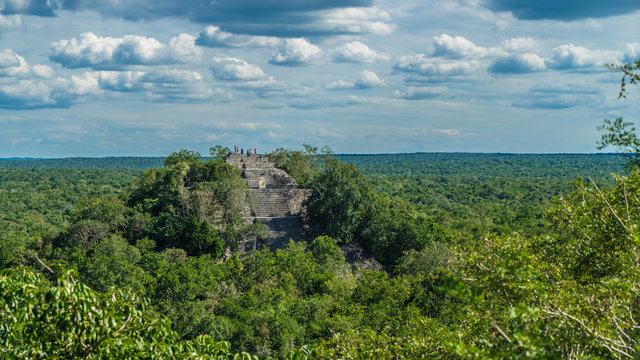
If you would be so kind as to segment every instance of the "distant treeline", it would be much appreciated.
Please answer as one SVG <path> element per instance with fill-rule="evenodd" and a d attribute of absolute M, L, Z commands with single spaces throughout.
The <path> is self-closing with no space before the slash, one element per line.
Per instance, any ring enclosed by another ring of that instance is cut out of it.
<path fill-rule="evenodd" d="M 44 158 L 10 158 L 0 159 L 0 168 L 9 169 L 111 169 L 134 170 L 146 170 L 152 168 L 163 167 L 164 157 L 104 157 L 100 158 L 86 157 L 71 157 L 69 158 L 43 159 Z"/>
<path fill-rule="evenodd" d="M 406 154 L 380 154 L 370 155 L 358 154 L 352 155 L 346 154 L 337 156 L 340 160 L 354 165 L 367 176 L 388 175 L 436 175 L 517 178 L 559 178 L 571 181 L 575 180 L 577 176 L 608 177 L 612 173 L 624 173 L 625 160 L 622 154 L 517 154 L 495 153 L 408 153 Z"/>
<path fill-rule="evenodd" d="M 520 154 L 466 153 L 412 153 L 408 154 L 342 154 L 336 155 L 340 160 L 354 165 L 367 176 L 388 175 L 443 175 L 458 176 L 522 178 L 546 178 L 550 177 L 573 180 L 579 175 L 601 178 L 608 177 L 612 173 L 623 173 L 625 161 L 621 154 Z M 125 169 L 146 170 L 163 166 L 164 157 L 106 157 L 102 158 L 74 157 L 57 159 L 23 158 L 0 159 L 0 168 L 9 169 Z M 202 160 L 208 160 L 207 156 Z"/>

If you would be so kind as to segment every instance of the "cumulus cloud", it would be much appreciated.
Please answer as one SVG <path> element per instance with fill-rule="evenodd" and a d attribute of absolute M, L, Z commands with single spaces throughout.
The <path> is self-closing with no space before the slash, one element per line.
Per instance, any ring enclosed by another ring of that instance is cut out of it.
<path fill-rule="evenodd" d="M 566 0 L 562 1 L 552 0 L 541 0 L 533 2 L 508 0 L 488 0 L 485 5 L 492 11 L 506 11 L 510 12 L 519 19 L 532 20 L 551 19 L 555 20 L 568 21 L 590 18 L 601 18 L 610 16 L 627 14 L 640 9 L 640 3 L 636 0 L 617 0 L 613 2 L 605 2 L 598 0 Z"/>
<path fill-rule="evenodd" d="M 388 35 L 392 33 L 394 29 L 394 25 L 390 24 L 391 18 L 389 13 L 378 8 L 372 7 L 354 7 L 342 9 L 333 9 L 320 13 L 320 18 L 316 21 L 309 24 L 310 28 L 314 28 L 319 32 L 342 33 L 356 34 L 369 33 L 377 35 Z"/>
<path fill-rule="evenodd" d="M 509 52 L 524 53 L 532 52 L 538 49 L 539 45 L 539 42 L 535 40 L 530 37 L 524 38 L 521 37 L 508 39 L 502 41 L 502 47 L 504 50 Z"/>
<path fill-rule="evenodd" d="M 433 56 L 456 59 L 465 58 L 480 58 L 488 56 L 495 52 L 495 49 L 490 49 L 475 45 L 474 43 L 461 36 L 457 36 L 453 37 L 447 34 L 442 34 L 433 38 L 434 42 L 434 47 Z"/>
<path fill-rule="evenodd" d="M 231 94 L 221 89 L 212 90 L 204 81 L 200 73 L 193 71 L 178 69 L 166 69 L 146 72 L 140 71 L 97 71 L 89 74 L 98 82 L 99 89 L 117 92 L 145 92 L 147 100 L 152 102 L 179 103 L 188 103 L 208 101 L 227 101 L 231 99 Z"/>
<path fill-rule="evenodd" d="M 181 34 L 171 39 L 168 45 L 163 44 L 154 38 L 135 35 L 127 35 L 120 38 L 102 37 L 90 32 L 81 34 L 78 38 L 74 38 L 53 43 L 50 55 L 51 60 L 59 63 L 68 68 L 89 67 L 99 69 L 105 69 L 125 67 L 131 65 L 150 65 L 183 63 L 193 61 L 202 57 L 201 49 L 195 46 L 195 36 L 187 34 Z"/>
<path fill-rule="evenodd" d="M 0 53 L 0 108 L 19 109 L 54 108 L 68 107 L 76 103 L 111 94 L 115 92 L 145 92 L 147 100 L 157 102 L 227 101 L 231 97 L 225 90 L 211 90 L 198 72 L 179 69 L 163 69 L 146 72 L 140 71 L 93 71 L 67 77 L 56 77 L 51 67 L 39 64 L 33 65 L 28 64 L 23 57 L 10 50 L 5 50 Z"/>
<path fill-rule="evenodd" d="M 0 108 L 19 109 L 66 107 L 80 98 L 89 95 L 96 95 L 99 91 L 96 81 L 86 74 L 80 75 L 74 75 L 69 78 L 56 77 L 53 69 L 48 66 L 39 64 L 31 65 L 21 56 L 9 49 L 0 52 Z"/>
<path fill-rule="evenodd" d="M 373 71 L 364 70 L 360 75 L 360 77 L 354 81 L 350 82 L 345 81 L 341 80 L 334 81 L 326 85 L 325 88 L 329 90 L 337 90 L 360 89 L 367 89 L 375 87 L 382 85 L 385 82 L 376 75 Z"/>
<path fill-rule="evenodd" d="M 377 60 L 387 60 L 390 58 L 386 55 L 378 53 L 359 41 L 354 41 L 338 47 L 331 52 L 331 57 L 333 61 L 338 62 L 374 63 Z"/>
<path fill-rule="evenodd" d="M 91 73 L 98 82 L 100 88 L 107 90 L 119 92 L 138 91 L 145 90 L 145 86 L 140 80 L 145 74 L 145 72 L 139 71 L 99 71 Z"/>
<path fill-rule="evenodd" d="M 453 80 L 461 81 L 470 79 L 473 74 L 477 73 L 482 66 L 480 62 L 476 60 L 458 60 L 426 57 L 423 53 L 412 56 L 403 56 L 399 58 L 393 66 L 394 71 L 412 74 L 412 79 L 418 79 L 422 82 L 441 82 Z"/>
<path fill-rule="evenodd" d="M 355 87 L 359 89 L 365 89 L 374 87 L 382 85 L 385 82 L 377 76 L 378 75 L 371 71 L 364 70 L 361 74 L 359 78 L 355 82 Z"/>
<path fill-rule="evenodd" d="M 205 30 L 200 33 L 196 41 L 197 45 L 208 47 L 276 47 L 282 44 L 283 40 L 275 37 L 261 36 L 254 36 L 234 34 L 224 31 L 217 26 L 208 26 Z"/>
<path fill-rule="evenodd" d="M 544 70 L 546 68 L 544 59 L 535 54 L 526 53 L 524 54 L 518 54 L 501 57 L 494 59 L 488 68 L 488 71 L 492 73 L 503 74 L 522 74 L 540 71 Z"/>
<path fill-rule="evenodd" d="M 234 40 L 234 35 L 228 32 L 223 31 L 217 26 L 208 26 L 205 30 L 200 33 L 196 41 L 196 45 L 211 47 L 229 47 L 233 46 Z"/>
<path fill-rule="evenodd" d="M 600 67 L 604 64 L 617 62 L 623 58 L 622 52 L 612 51 L 604 51 L 592 50 L 571 44 L 565 44 L 553 49 L 552 57 L 546 60 L 546 64 L 549 68 L 560 69 L 558 70 L 595 67 Z"/>
<path fill-rule="evenodd" d="M 37 64 L 32 66 L 21 56 L 9 49 L 6 49 L 0 52 L 0 77 L 29 77 L 50 78 L 54 76 L 53 69 L 49 66 Z"/>
<path fill-rule="evenodd" d="M 291 39 L 286 39 L 284 46 L 280 48 L 276 54 L 269 60 L 269 63 L 276 65 L 290 66 L 305 65 L 318 59 L 324 52 L 317 46 L 310 43 L 305 38 L 293 38 Z"/>
<path fill-rule="evenodd" d="M 267 77 L 260 67 L 248 63 L 241 59 L 230 57 L 219 58 L 218 56 L 212 59 L 213 64 L 211 68 L 215 76 L 222 80 L 244 81 L 261 80 Z"/>
<path fill-rule="evenodd" d="M 29 79 L 13 78 L 8 78 L 0 80 L 0 108 L 17 109 L 58 108 L 63 108 L 68 107 L 73 103 L 80 101 L 94 95 L 98 95 L 100 91 L 97 81 L 89 72 L 85 74 L 68 78 L 40 79 L 33 78 Z"/>
<path fill-rule="evenodd" d="M 29 108 L 52 107 L 56 105 L 56 101 L 51 97 L 52 93 L 52 88 L 41 82 L 23 79 L 16 82 L 5 84 L 0 84 L 0 107 L 7 109 L 20 109 Z"/>

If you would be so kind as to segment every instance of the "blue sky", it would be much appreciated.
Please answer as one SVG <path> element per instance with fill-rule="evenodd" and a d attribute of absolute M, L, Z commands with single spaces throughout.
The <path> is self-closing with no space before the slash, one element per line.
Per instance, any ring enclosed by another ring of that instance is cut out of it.
<path fill-rule="evenodd" d="M 329 147 L 340 153 L 428 152 L 437 151 L 488 152 L 594 152 L 599 135 L 595 127 L 604 119 L 622 116 L 631 121 L 640 119 L 639 91 L 634 88 L 626 100 L 617 99 L 620 76 L 603 70 L 604 63 L 623 63 L 640 58 L 640 1 L 542 0 L 432 0 L 189 0 L 0 0 L 0 157 L 24 156 L 41 157 L 138 155 L 162 156 L 182 148 L 206 152 L 211 145 L 254 147 L 267 152 L 277 147 L 298 148 L 304 143 Z"/>

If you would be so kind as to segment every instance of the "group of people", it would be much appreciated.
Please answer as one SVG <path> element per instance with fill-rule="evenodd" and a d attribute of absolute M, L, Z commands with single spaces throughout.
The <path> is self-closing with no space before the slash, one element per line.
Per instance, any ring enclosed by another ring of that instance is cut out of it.
<path fill-rule="evenodd" d="M 234 146 L 234 149 L 233 154 L 245 154 L 245 150 L 244 148 L 241 148 L 237 146 Z M 246 153 L 248 156 L 253 155 L 257 155 L 257 148 L 248 148 L 246 151 Z"/>

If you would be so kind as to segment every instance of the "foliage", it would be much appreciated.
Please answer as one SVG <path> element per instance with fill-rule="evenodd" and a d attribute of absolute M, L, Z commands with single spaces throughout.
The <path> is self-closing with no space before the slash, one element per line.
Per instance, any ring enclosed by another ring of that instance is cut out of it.
<path fill-rule="evenodd" d="M 325 163 L 322 171 L 314 177 L 308 187 L 313 191 L 306 204 L 307 212 L 312 224 L 317 228 L 319 232 L 336 238 L 345 243 L 353 240 L 359 224 L 364 205 L 372 195 L 371 189 L 365 178 L 354 166 L 343 163 L 335 158 L 328 158 Z"/>
<path fill-rule="evenodd" d="M 603 149 L 610 145 L 615 146 L 622 150 L 627 161 L 627 167 L 640 166 L 640 140 L 637 135 L 635 128 L 631 122 L 624 122 L 622 117 L 618 117 L 613 121 L 606 119 L 603 120 L 603 125 L 598 126 L 598 130 L 605 132 L 598 143 L 598 149 Z"/>
<path fill-rule="evenodd" d="M 622 74 L 620 91 L 619 98 L 626 98 L 627 88 L 627 83 L 631 84 L 635 84 L 640 82 L 640 60 L 639 60 L 625 64 L 620 65 L 614 64 L 609 64 L 604 67 L 612 71 L 621 72 Z"/>
<path fill-rule="evenodd" d="M 14 158 L 4 159 L 0 158 L 0 169 L 25 169 L 30 170 L 34 169 L 43 170 L 43 169 L 52 170 L 70 169 L 81 170 L 92 169 L 129 171 L 134 170 L 141 171 L 163 166 L 164 157 L 107 157 L 95 158 L 85 157 L 63 158 L 48 159 L 30 158 Z"/>
<path fill-rule="evenodd" d="M 181 341 L 178 335 L 170 329 L 169 322 L 149 311 L 147 301 L 138 298 L 130 292 L 115 289 L 104 295 L 99 294 L 75 280 L 70 272 L 64 272 L 54 284 L 50 284 L 44 277 L 23 267 L 7 269 L 0 272 L 0 314 L 3 320 L 0 330 L 0 354 L 7 359 L 49 359 L 53 358 L 76 359 L 167 359 L 259 359 L 247 353 L 231 353 L 227 342 L 218 342 L 206 335 L 200 336 L 192 341 Z M 287 354 L 289 359 L 308 359 L 309 349 Z"/>
<path fill-rule="evenodd" d="M 173 247 L 185 249 L 191 255 L 210 253 L 219 258 L 225 248 L 237 249 L 243 232 L 249 231 L 242 220 L 242 211 L 248 200 L 248 189 L 238 170 L 227 164 L 221 159 L 211 160 L 204 162 L 196 161 L 194 157 L 187 161 L 178 162 L 166 169 L 153 169 L 146 172 L 127 190 L 126 203 L 128 207 L 148 217 L 148 225 L 141 228 L 137 234 L 130 234 L 133 238 L 138 239 L 148 236 L 156 241 L 159 250 Z"/>
<path fill-rule="evenodd" d="M 447 235 L 432 219 L 418 212 L 409 204 L 402 200 L 375 193 L 365 177 L 352 165 L 346 164 L 334 157 L 327 157 L 321 170 L 316 174 L 308 184 L 312 192 L 305 204 L 309 221 L 318 233 L 337 238 L 342 243 L 357 242 L 371 252 L 383 264 L 394 265 L 404 252 L 412 249 L 419 250 L 430 243 L 447 241 Z"/>
<path fill-rule="evenodd" d="M 618 155 L 461 155 L 443 154 L 434 162 L 433 153 L 401 156 L 385 155 L 358 158 L 367 175 L 331 157 L 313 157 L 313 165 L 292 161 L 307 177 L 306 183 L 314 192 L 316 233 L 338 237 L 318 236 L 311 244 L 293 243 L 277 251 L 262 250 L 220 260 L 223 249 L 239 242 L 243 234 L 264 232 L 241 224 L 241 210 L 236 206 L 248 191 L 238 172 L 219 159 L 178 161 L 166 168 L 149 170 L 123 192 L 127 171 L 17 170 L 1 171 L 0 200 L 7 205 L 2 220 L 7 226 L 0 231 L 0 255 L 5 267 L 21 263 L 41 268 L 30 254 L 32 249 L 75 270 L 72 280 L 100 301 L 127 296 L 118 306 L 126 308 L 134 293 L 141 321 L 166 335 L 132 338 L 145 349 L 165 349 L 196 358 L 204 341 L 229 353 L 247 351 L 261 357 L 288 357 L 305 344 L 310 346 L 296 355 L 323 359 L 426 358 L 615 357 L 610 348 L 632 353 L 633 341 L 615 339 L 639 339 L 634 323 L 637 318 L 635 240 L 640 176 L 603 181 L 605 175 L 623 166 Z M 392 273 L 362 270 L 347 264 L 338 244 L 357 242 L 386 264 Z M 127 349 L 126 330 L 113 336 L 128 316 L 121 309 L 114 326 L 101 330 L 86 326 L 83 335 L 95 332 L 108 337 L 101 344 Z M 575 171 L 589 167 L 599 187 L 580 182 L 572 194 L 565 182 Z M 52 310 L 49 298 L 40 297 L 33 305 L 17 302 L 25 311 L 39 307 Z M 541 218 L 552 196 L 565 193 L 546 221 Z M 45 278 L 37 274 L 36 289 L 54 288 Z M 36 323 L 14 338 L 32 339 Z M 43 336 L 42 342 L 56 341 L 51 334 Z M 489 230 L 501 233 L 481 238 Z M 470 171 L 485 160 L 489 165 Z M 79 342 L 73 332 L 65 338 Z"/>
<path fill-rule="evenodd" d="M 456 358 L 455 349 L 451 344 L 455 341 L 455 333 L 434 320 L 427 317 L 420 316 L 408 311 L 405 319 L 398 325 L 392 328 L 388 327 L 379 332 L 368 328 L 360 330 L 334 334 L 328 339 L 316 345 L 314 354 L 317 359 L 344 359 L 363 360 L 386 359 L 451 359 Z"/>
<path fill-rule="evenodd" d="M 198 162 L 202 157 L 199 152 L 183 149 L 179 151 L 171 153 L 164 161 L 164 165 L 168 168 L 181 162 L 192 163 Z"/>
<path fill-rule="evenodd" d="M 303 144 L 303 150 L 289 150 L 282 148 L 278 148 L 267 155 L 270 161 L 274 163 L 275 167 L 279 168 L 285 171 L 301 185 L 306 186 L 311 179 L 317 172 L 321 165 L 322 161 L 332 154 L 332 151 L 326 146 L 320 149 L 311 145 Z"/>
<path fill-rule="evenodd" d="M 220 145 L 215 145 L 208 150 L 210 150 L 210 154 L 213 159 L 224 159 L 231 151 L 228 147 L 224 147 Z"/>
<path fill-rule="evenodd" d="M 607 358 L 636 358 L 639 354 L 640 325 L 635 321 L 640 315 L 636 306 L 640 300 L 639 228 L 640 218 L 637 195 L 640 191 L 640 173 L 636 169 L 627 177 L 619 177 L 614 188 L 610 191 L 602 190 L 594 184 L 576 183 L 577 190 L 568 197 L 560 200 L 552 212 L 555 228 L 555 234 L 531 239 L 515 236 L 490 238 L 476 250 L 463 257 L 464 263 L 460 275 L 461 281 L 451 292 L 468 303 L 464 310 L 474 318 L 468 326 L 476 335 L 461 348 L 461 353 L 470 357 L 513 358 L 524 356 L 532 358 L 568 357 Z"/>

